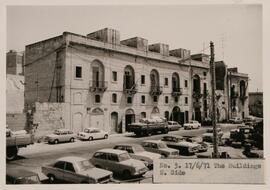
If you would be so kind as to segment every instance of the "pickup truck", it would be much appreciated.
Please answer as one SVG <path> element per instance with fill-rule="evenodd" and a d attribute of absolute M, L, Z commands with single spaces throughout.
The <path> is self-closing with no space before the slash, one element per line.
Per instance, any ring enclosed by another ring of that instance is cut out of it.
<path fill-rule="evenodd" d="M 167 134 L 169 130 L 167 121 L 165 120 L 167 119 L 159 118 L 150 118 L 148 119 L 144 118 L 146 119 L 141 119 L 140 122 L 136 123 L 133 123 L 129 125 L 128 132 L 133 132 L 138 136 L 151 136 L 152 134 L 160 132 L 161 133 Z"/>
<path fill-rule="evenodd" d="M 26 147 L 31 144 L 34 144 L 34 135 L 32 134 L 26 133 L 26 131 L 22 130 L 23 131 L 18 131 L 14 132 L 9 129 L 7 129 L 6 134 L 6 159 L 9 161 L 14 160 L 17 156 L 19 148 L 24 147 Z"/>

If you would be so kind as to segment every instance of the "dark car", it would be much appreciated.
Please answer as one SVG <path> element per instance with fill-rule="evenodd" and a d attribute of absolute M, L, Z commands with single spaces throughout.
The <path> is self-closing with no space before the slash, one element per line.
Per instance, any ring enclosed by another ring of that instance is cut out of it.
<path fill-rule="evenodd" d="M 6 174 L 6 184 L 40 184 L 40 179 L 37 173 L 28 170 L 20 169 L 7 169 Z"/>

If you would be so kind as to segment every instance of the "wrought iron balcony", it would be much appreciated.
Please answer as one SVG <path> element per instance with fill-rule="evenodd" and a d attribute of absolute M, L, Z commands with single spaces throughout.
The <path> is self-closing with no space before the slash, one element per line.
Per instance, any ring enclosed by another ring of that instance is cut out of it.
<path fill-rule="evenodd" d="M 239 96 L 238 92 L 231 92 L 231 98 L 238 98 Z"/>
<path fill-rule="evenodd" d="M 124 90 L 123 90 L 125 94 L 132 96 L 137 93 L 138 89 L 137 88 L 137 84 L 132 85 L 131 87 L 127 86 L 124 85 Z"/>
<path fill-rule="evenodd" d="M 202 98 L 203 95 L 199 92 L 194 91 L 192 96 L 194 97 L 192 98 L 198 99 Z"/>
<path fill-rule="evenodd" d="M 151 86 L 150 93 L 151 96 L 158 96 L 162 94 L 163 92 L 163 87 L 161 86 Z"/>
<path fill-rule="evenodd" d="M 90 81 L 90 90 L 91 92 L 102 93 L 106 91 L 108 86 L 108 85 L 107 81 Z"/>
<path fill-rule="evenodd" d="M 173 87 L 172 92 L 172 96 L 175 97 L 182 95 L 182 88 L 179 88 Z"/>

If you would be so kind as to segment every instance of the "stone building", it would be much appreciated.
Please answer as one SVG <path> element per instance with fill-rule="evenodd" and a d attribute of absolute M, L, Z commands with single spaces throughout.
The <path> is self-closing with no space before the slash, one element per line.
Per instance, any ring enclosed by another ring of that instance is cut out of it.
<path fill-rule="evenodd" d="M 263 118 L 263 92 L 249 92 L 248 97 L 249 95 L 249 107 L 250 115 L 251 115 Z"/>
<path fill-rule="evenodd" d="M 14 50 L 10 50 L 10 51 L 6 53 L 6 73 L 8 74 L 19 75 L 23 75 L 24 73 L 24 66 L 23 68 L 24 60 L 24 54 L 22 53 L 17 52 Z"/>
<path fill-rule="evenodd" d="M 129 123 L 137 121 L 141 118 L 157 115 L 184 123 L 192 119 L 202 121 L 209 116 L 209 107 L 210 99 L 207 92 L 211 90 L 209 67 L 209 56 L 204 54 L 190 55 L 190 51 L 182 48 L 171 50 L 167 44 L 158 43 L 149 45 L 147 39 L 136 37 L 120 41 L 120 34 L 117 30 L 106 28 L 84 36 L 67 32 L 59 36 L 32 44 L 26 46 L 25 53 L 25 103 L 29 106 L 37 102 L 54 102 L 65 103 L 65 113 L 63 117 L 66 127 L 78 132 L 87 127 L 98 127 L 114 133 L 125 132 Z"/>

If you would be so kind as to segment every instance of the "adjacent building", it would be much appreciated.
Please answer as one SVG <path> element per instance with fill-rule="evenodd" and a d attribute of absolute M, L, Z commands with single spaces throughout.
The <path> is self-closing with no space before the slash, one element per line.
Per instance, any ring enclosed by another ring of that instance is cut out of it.
<path fill-rule="evenodd" d="M 6 53 L 6 73 L 8 74 L 19 75 L 23 75 L 24 73 L 24 66 L 23 68 L 24 62 L 24 53 L 20 53 L 14 50 L 10 50 L 10 51 Z"/>
<path fill-rule="evenodd" d="M 63 104 L 65 114 L 60 118 L 65 122 L 65 127 L 77 132 L 87 127 L 97 127 L 113 133 L 122 133 L 126 131 L 128 124 L 137 121 L 141 118 L 150 117 L 156 115 L 183 123 L 193 119 L 201 122 L 211 117 L 211 98 L 210 93 L 211 89 L 209 65 L 209 56 L 205 54 L 190 55 L 190 51 L 182 48 L 170 50 L 169 45 L 161 43 L 148 44 L 148 40 L 141 37 L 137 37 L 121 40 L 119 31 L 107 28 L 83 36 L 65 31 L 62 35 L 25 46 L 25 102 L 27 107 L 39 102 L 49 102 Z M 231 89 L 227 87 L 235 84 L 239 87 L 234 78 L 237 73 L 230 71 L 230 77 L 226 72 L 226 78 L 224 82 L 227 91 L 223 91 L 226 110 L 224 118 L 231 118 L 229 102 L 232 100 L 229 98 Z M 242 106 L 236 111 L 242 110 Z M 244 80 L 246 85 L 248 81 Z"/>
<path fill-rule="evenodd" d="M 249 92 L 248 97 L 249 95 L 249 109 L 250 115 L 251 115 L 263 118 L 263 92 Z"/>

